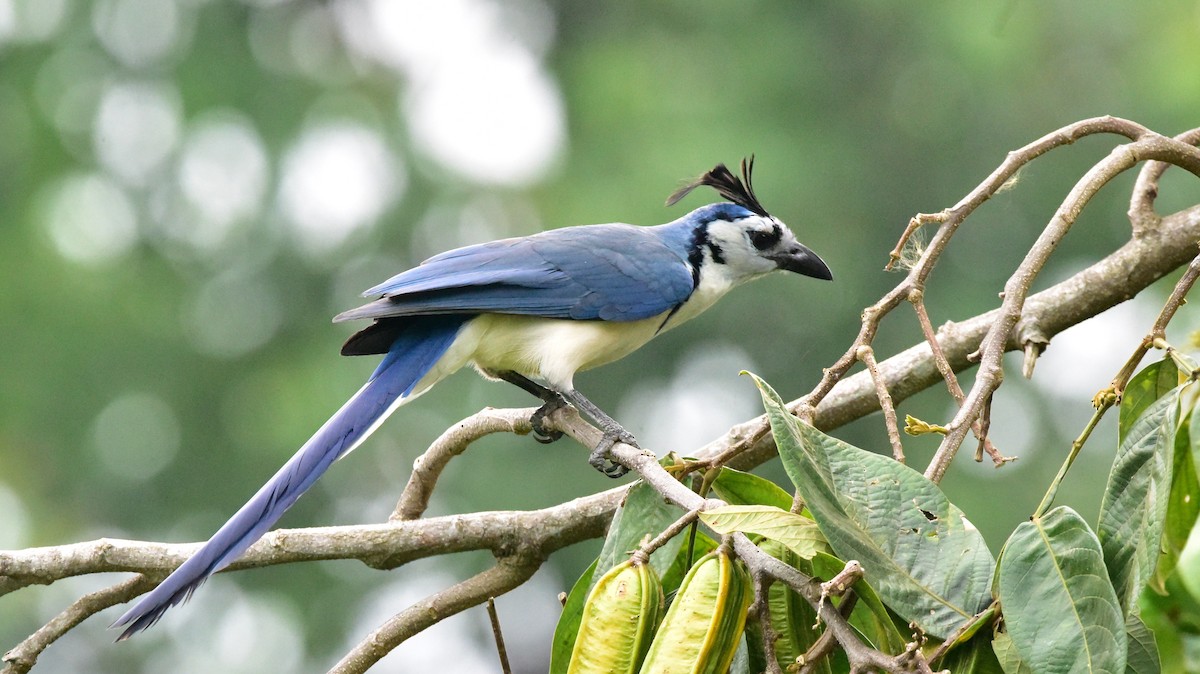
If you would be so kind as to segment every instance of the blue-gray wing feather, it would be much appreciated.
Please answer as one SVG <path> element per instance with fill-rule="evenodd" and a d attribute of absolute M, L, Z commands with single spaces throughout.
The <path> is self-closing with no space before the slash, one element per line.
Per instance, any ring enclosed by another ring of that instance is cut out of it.
<path fill-rule="evenodd" d="M 566 228 L 520 238 L 508 239 L 457 249 L 437 256 L 367 291 L 366 295 L 382 295 L 382 299 L 337 316 L 338 321 L 360 318 L 382 318 L 434 314 L 494 312 L 582 320 L 634 321 L 658 315 L 683 303 L 695 287 L 686 252 L 657 234 L 656 229 L 612 224 Z"/>

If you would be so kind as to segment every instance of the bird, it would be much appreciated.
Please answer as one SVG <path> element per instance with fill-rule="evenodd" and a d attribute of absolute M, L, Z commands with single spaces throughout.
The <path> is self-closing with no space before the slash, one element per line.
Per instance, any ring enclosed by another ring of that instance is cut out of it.
<path fill-rule="evenodd" d="M 110 626 L 123 629 L 119 642 L 155 624 L 169 608 L 188 599 L 207 578 L 242 556 L 333 463 L 360 445 L 390 414 L 459 369 L 471 364 L 484 378 L 510 382 L 538 397 L 543 403 L 530 418 L 536 439 L 550 443 L 562 434 L 543 425 L 548 414 L 569 403 L 603 430 L 603 438 L 590 454 L 588 463 L 612 477 L 621 477 L 629 469 L 611 460 L 610 451 L 616 442 L 637 446 L 635 437 L 574 388 L 574 374 L 623 358 L 660 334 L 700 314 L 736 286 L 780 270 L 831 281 L 830 267 L 762 206 L 752 188 L 753 157 L 740 163 L 740 178 L 722 163 L 676 190 L 666 202 L 671 207 L 699 186 L 712 187 L 725 201 L 698 207 L 677 220 L 652 227 L 619 223 L 573 226 L 458 248 L 435 256 L 362 293 L 377 300 L 335 316 L 334 322 L 371 318 L 373 322 L 352 335 L 341 348 L 342 355 L 383 355 L 367 382 L 309 439 L 281 469 L 199 549 Z"/>

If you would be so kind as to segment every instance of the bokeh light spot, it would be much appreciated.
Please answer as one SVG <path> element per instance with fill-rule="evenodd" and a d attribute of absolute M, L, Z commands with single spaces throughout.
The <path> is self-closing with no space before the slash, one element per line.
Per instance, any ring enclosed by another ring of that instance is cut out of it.
<path fill-rule="evenodd" d="M 355 123 L 338 122 L 321 125 L 304 132 L 284 158 L 280 190 L 281 207 L 293 229 L 301 248 L 310 254 L 319 255 L 336 248 L 352 233 L 370 224 L 403 193 L 405 182 L 403 167 L 387 147 L 383 138 L 376 131 Z"/>
<path fill-rule="evenodd" d="M 278 293 L 261 279 L 248 277 L 237 271 L 218 276 L 204 284 L 184 318 L 184 331 L 194 348 L 205 355 L 220 358 L 235 358 L 255 350 L 269 341 L 277 332 L 282 322 Z"/>
<path fill-rule="evenodd" d="M 167 86 L 144 83 L 123 82 L 110 85 L 103 93 L 95 119 L 93 143 L 96 156 L 105 167 L 128 184 L 141 186 L 158 170 L 176 146 L 180 134 L 181 116 L 177 93 Z"/>
<path fill-rule="evenodd" d="M 246 118 L 232 113 L 210 115 L 196 122 L 189 131 L 181 152 L 178 177 L 180 190 L 188 204 L 201 216 L 199 222 L 172 234 L 200 248 L 213 248 L 222 242 L 235 223 L 257 216 L 262 208 L 269 177 L 269 162 L 264 145 L 257 131 Z"/>
<path fill-rule="evenodd" d="M 35 42 L 47 40 L 57 34 L 66 15 L 66 0 L 0 0 L 0 45 L 9 42 Z"/>
<path fill-rule="evenodd" d="M 630 420 L 630 427 L 640 429 L 635 433 L 646 447 L 670 448 L 683 453 L 691 452 L 726 432 L 731 426 L 761 414 L 759 399 L 752 389 L 739 385 L 738 375 L 741 370 L 756 370 L 754 362 L 741 348 L 727 344 L 706 344 L 698 347 L 679 359 L 680 368 L 665 385 L 639 384 L 622 400 L 617 418 Z"/>
<path fill-rule="evenodd" d="M 137 241 L 136 213 L 128 197 L 122 189 L 106 177 L 94 173 L 66 177 L 52 191 L 43 221 L 52 242 L 60 255 L 75 262 L 97 264 L 108 262 L 127 253 Z"/>
<path fill-rule="evenodd" d="M 133 68 L 148 66 L 160 61 L 178 46 L 180 11 L 174 0 L 99 0 L 93 7 L 92 19 L 93 29 L 100 42 L 111 55 L 125 66 Z"/>
<path fill-rule="evenodd" d="M 128 393 L 112 401 L 95 419 L 92 429 L 93 443 L 101 464 L 112 476 L 131 482 L 141 482 L 157 474 L 171 462 L 179 450 L 181 439 L 180 425 L 174 410 L 159 397 L 145 393 Z"/>
<path fill-rule="evenodd" d="M 553 22 L 540 3 L 530 2 L 517 9 L 489 0 L 447 0 L 435 3 L 399 3 L 388 0 L 363 0 L 339 6 L 346 42 L 361 53 L 404 73 L 410 81 L 401 106 L 420 148 L 438 163 L 476 182 L 515 186 L 527 185 L 541 178 L 559 156 L 566 139 L 564 107 L 558 87 L 539 59 L 545 47 L 545 35 L 553 35 Z"/>
<path fill-rule="evenodd" d="M 514 186 L 532 183 L 544 175 L 558 155 L 565 142 L 564 112 L 557 87 L 527 52 L 517 49 L 504 49 L 479 60 L 470 67 L 456 68 L 411 90 L 405 100 L 404 109 L 412 126 L 415 142 L 439 162 L 475 181 Z"/>

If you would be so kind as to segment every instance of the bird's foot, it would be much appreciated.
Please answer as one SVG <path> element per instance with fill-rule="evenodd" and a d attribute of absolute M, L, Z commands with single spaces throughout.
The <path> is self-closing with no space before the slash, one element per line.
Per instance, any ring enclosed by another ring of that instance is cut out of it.
<path fill-rule="evenodd" d="M 556 396 L 548 400 L 537 410 L 532 414 L 530 419 L 534 438 L 538 443 L 549 444 L 558 440 L 563 436 L 563 432 L 555 429 L 549 429 L 545 427 L 545 421 L 548 416 L 559 409 L 566 406 L 567 402 L 560 396 Z"/>
<path fill-rule="evenodd" d="M 614 479 L 622 477 L 629 472 L 629 468 L 613 460 L 611 454 L 612 447 L 619 442 L 638 448 L 636 440 L 631 434 L 621 428 L 606 430 L 601 440 L 590 454 L 588 460 L 589 464 L 609 477 Z"/>

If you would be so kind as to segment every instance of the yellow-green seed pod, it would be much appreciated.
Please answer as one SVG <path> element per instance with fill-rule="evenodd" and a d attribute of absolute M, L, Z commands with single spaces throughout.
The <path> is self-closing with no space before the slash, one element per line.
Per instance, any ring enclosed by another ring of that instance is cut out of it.
<path fill-rule="evenodd" d="M 638 671 L 663 613 L 664 596 L 659 578 L 649 563 L 629 560 L 614 567 L 598 580 L 586 601 L 568 669 L 568 674 L 631 674 Z"/>
<path fill-rule="evenodd" d="M 699 559 L 686 576 L 656 635 L 640 671 L 644 674 L 725 674 L 729 668 L 744 631 L 747 611 L 753 593 L 751 579 L 743 566 L 722 548 Z"/>

